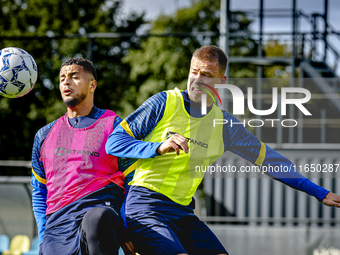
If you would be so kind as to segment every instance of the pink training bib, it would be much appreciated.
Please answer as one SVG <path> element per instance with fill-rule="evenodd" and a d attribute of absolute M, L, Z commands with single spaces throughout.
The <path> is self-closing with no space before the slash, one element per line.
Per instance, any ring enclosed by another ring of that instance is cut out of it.
<path fill-rule="evenodd" d="M 47 185 L 47 215 L 56 211 L 82 197 L 102 188 L 112 182 L 123 188 L 124 176 L 122 172 L 118 171 L 118 161 L 116 157 L 107 154 L 105 150 L 105 144 L 109 135 L 113 130 L 114 121 L 117 115 L 113 111 L 106 110 L 104 114 L 93 124 L 86 128 L 74 128 L 69 124 L 67 114 L 56 121 L 46 138 L 41 149 L 41 159 L 45 169 Z"/>

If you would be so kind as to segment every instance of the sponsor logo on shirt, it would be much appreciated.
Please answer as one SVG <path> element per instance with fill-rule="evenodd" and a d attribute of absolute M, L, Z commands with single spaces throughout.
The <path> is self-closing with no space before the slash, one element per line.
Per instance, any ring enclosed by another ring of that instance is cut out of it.
<path fill-rule="evenodd" d="M 91 151 L 93 152 L 89 151 L 73 149 L 60 148 L 56 148 L 54 154 L 57 156 L 62 156 L 68 154 L 77 154 L 90 155 L 95 157 L 99 157 L 100 155 L 100 153 L 99 152 Z"/>

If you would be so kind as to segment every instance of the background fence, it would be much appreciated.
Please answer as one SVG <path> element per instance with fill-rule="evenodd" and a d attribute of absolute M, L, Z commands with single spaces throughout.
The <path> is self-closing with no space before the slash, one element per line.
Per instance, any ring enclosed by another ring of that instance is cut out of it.
<path fill-rule="evenodd" d="M 196 213 L 209 224 L 212 229 L 231 254 L 297 254 L 311 254 L 315 255 L 340 254 L 340 246 L 337 241 L 340 237 L 340 232 L 337 228 L 340 224 L 340 209 L 324 206 L 314 198 L 302 192 L 293 189 L 264 175 L 260 178 L 254 172 L 241 175 L 208 177 L 204 179 L 203 189 L 195 195 L 198 203 Z M 25 234 L 32 238 L 37 235 L 36 225 L 31 207 L 31 194 L 30 177 L 0 177 L 0 234 L 5 234 L 11 237 L 17 234 Z M 339 151 L 333 143 L 333 149 L 315 149 L 311 144 L 308 149 L 277 150 L 288 158 L 297 165 L 312 164 L 339 164 Z M 302 173 L 314 182 L 340 195 L 340 180 L 335 174 L 325 176 L 315 173 Z M 249 162 L 231 153 L 225 153 L 217 163 L 218 165 L 250 166 Z M 30 167 L 30 161 L 18 161 L 17 165 L 12 161 L 1 161 L 0 165 L 7 168 L 13 166 Z"/>
<path fill-rule="evenodd" d="M 338 226 L 340 222 L 340 210 L 325 206 L 316 199 L 310 196 L 305 193 L 291 188 L 262 174 L 248 173 L 236 173 L 230 177 L 226 174 L 221 175 L 216 178 L 204 178 L 204 192 L 205 196 L 208 220 L 216 221 L 237 222 L 245 224 L 278 225 L 301 225 L 310 224 L 314 226 Z M 301 165 L 322 164 L 339 164 L 339 150 L 279 150 L 277 151 L 290 159 L 297 166 Z M 336 178 L 339 172 L 327 173 L 306 172 L 300 172 L 317 184 L 336 193 L 340 193 L 340 179 Z M 237 167 L 251 165 L 249 162 L 231 153 L 225 153 L 217 164 L 226 166 L 230 164 Z M 209 216 L 228 216 L 223 218 L 223 217 L 214 218 Z M 314 146 L 309 145 L 311 149 Z M 340 168 L 336 170 L 340 172 Z"/>

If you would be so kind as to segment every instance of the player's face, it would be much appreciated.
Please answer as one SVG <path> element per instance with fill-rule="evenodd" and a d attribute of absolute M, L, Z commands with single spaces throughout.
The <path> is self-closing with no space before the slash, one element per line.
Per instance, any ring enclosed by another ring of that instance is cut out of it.
<path fill-rule="evenodd" d="M 93 86 L 94 79 L 92 75 L 84 71 L 82 66 L 78 65 L 69 65 L 61 68 L 60 75 L 60 89 L 62 98 L 66 106 L 71 108 L 76 106 L 83 102 L 87 99 L 90 92 Z"/>
<path fill-rule="evenodd" d="M 220 84 L 225 82 L 225 78 L 224 74 L 220 74 L 218 68 L 218 62 L 203 61 L 196 58 L 192 58 L 191 63 L 189 75 L 187 85 L 187 89 L 189 97 L 192 102 L 201 102 L 202 94 L 208 94 L 204 90 L 208 90 L 212 96 L 215 93 L 208 87 L 210 86 L 214 88 L 216 84 Z M 207 97 L 207 105 L 211 105 L 213 102 L 213 100 L 209 94 Z M 205 89 L 203 90 L 199 88 Z"/>

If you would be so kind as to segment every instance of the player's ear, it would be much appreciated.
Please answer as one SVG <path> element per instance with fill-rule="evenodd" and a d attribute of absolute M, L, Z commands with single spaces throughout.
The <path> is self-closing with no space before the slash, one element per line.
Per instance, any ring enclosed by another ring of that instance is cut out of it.
<path fill-rule="evenodd" d="M 225 84 L 227 80 L 227 78 L 224 74 L 221 78 L 221 84 Z"/>
<path fill-rule="evenodd" d="M 95 80 L 91 80 L 90 83 L 90 92 L 94 92 L 97 86 L 97 81 Z"/>

